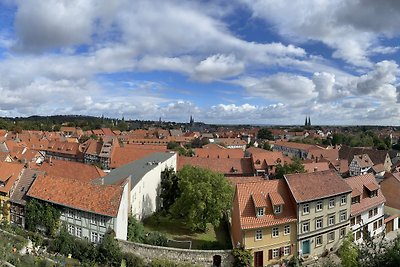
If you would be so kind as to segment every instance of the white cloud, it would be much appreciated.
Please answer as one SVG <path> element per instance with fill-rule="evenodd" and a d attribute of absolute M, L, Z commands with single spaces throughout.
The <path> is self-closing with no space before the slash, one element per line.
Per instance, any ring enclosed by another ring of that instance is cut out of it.
<path fill-rule="evenodd" d="M 200 81 L 209 82 L 221 78 L 225 78 L 229 77 L 236 76 L 244 71 L 244 62 L 237 62 L 234 55 L 224 55 L 218 54 L 209 57 L 198 64 L 194 69 L 194 73 L 192 74 L 192 78 Z"/>

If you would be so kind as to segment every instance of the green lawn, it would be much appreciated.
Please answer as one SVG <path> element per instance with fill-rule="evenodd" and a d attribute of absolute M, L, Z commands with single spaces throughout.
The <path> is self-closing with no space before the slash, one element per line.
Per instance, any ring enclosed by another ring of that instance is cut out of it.
<path fill-rule="evenodd" d="M 192 241 L 192 249 L 232 249 L 227 223 L 221 223 L 220 226 L 216 228 L 209 224 L 207 226 L 207 232 L 192 232 L 182 221 L 171 218 L 168 216 L 165 217 L 154 215 L 144 220 L 145 231 L 157 231 L 166 235 L 169 239 L 181 241 Z M 170 242 L 168 246 L 177 247 L 188 248 L 189 244 L 187 243 Z"/>

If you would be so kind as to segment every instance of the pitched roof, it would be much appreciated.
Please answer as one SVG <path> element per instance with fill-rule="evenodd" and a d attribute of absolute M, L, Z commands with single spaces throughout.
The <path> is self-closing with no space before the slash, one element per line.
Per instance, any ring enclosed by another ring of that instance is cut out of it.
<path fill-rule="evenodd" d="M 377 183 L 373 174 L 369 173 L 363 175 L 355 176 L 345 179 L 345 182 L 355 191 L 359 192 L 360 198 L 360 202 L 351 205 L 351 216 L 353 216 L 377 206 L 385 202 L 386 200 L 381 191 Z M 369 187 L 374 190 L 378 189 L 378 196 L 369 198 L 368 192 L 363 187 Z"/>
<path fill-rule="evenodd" d="M 234 186 L 235 186 L 240 183 L 258 182 L 263 181 L 266 179 L 260 176 L 244 176 L 246 177 L 238 176 L 229 176 L 231 177 L 226 177 L 230 183 Z"/>
<path fill-rule="evenodd" d="M 348 185 L 339 175 L 336 171 L 330 170 L 325 171 L 315 172 L 309 173 L 305 173 L 289 174 L 285 175 L 285 179 L 297 203 L 307 202 L 314 200 L 351 192 L 351 189 Z"/>
<path fill-rule="evenodd" d="M 111 158 L 110 167 L 111 168 L 113 169 L 122 166 L 139 159 L 144 158 L 158 152 L 165 152 L 166 150 L 164 146 L 158 146 L 161 148 L 157 149 L 156 148 L 148 149 L 143 149 L 138 147 L 140 146 L 131 147 L 133 146 L 125 147 L 116 147 L 113 154 Z"/>
<path fill-rule="evenodd" d="M 365 148 L 354 148 L 346 146 L 342 146 L 339 151 L 339 158 L 348 160 L 349 162 L 353 159 L 354 155 L 368 154 L 368 155 L 374 164 L 385 163 L 386 156 L 389 152 L 386 150 L 380 150 Z"/>
<path fill-rule="evenodd" d="M 336 148 L 330 149 L 321 149 L 318 148 L 314 149 L 310 149 L 308 154 L 308 158 L 313 159 L 319 159 L 323 158 L 328 160 L 329 162 L 333 162 L 339 158 L 339 149 L 334 149 Z"/>
<path fill-rule="evenodd" d="M 241 229 L 251 229 L 276 225 L 293 222 L 297 221 L 295 204 L 291 200 L 289 191 L 284 180 L 280 179 L 276 180 L 268 180 L 252 183 L 245 183 L 237 184 L 235 194 L 237 194 L 238 200 L 238 207 L 240 216 L 240 225 Z M 282 212 L 278 214 L 273 214 L 273 206 L 269 197 L 267 195 L 271 193 L 279 194 L 282 198 L 284 203 Z M 264 216 L 257 217 L 256 214 L 255 207 L 252 196 L 257 194 L 265 200 L 266 206 Z"/>
<path fill-rule="evenodd" d="M 26 194 L 29 189 L 37 176 L 40 175 L 44 175 L 41 171 L 28 169 L 25 169 L 22 174 L 11 196 L 10 201 L 23 205 L 27 204 L 26 203 Z"/>
<path fill-rule="evenodd" d="M 283 164 L 285 162 L 291 163 L 291 159 L 287 157 L 284 156 L 282 152 L 278 151 L 270 151 L 259 148 L 255 148 L 253 147 L 246 150 L 246 152 L 250 154 L 252 156 L 254 167 L 257 169 L 263 169 L 267 167 L 268 166 L 272 166 L 277 164 L 279 163 Z M 265 164 L 263 164 L 264 162 L 265 160 Z"/>
<path fill-rule="evenodd" d="M 117 217 L 124 187 L 111 185 L 98 185 L 81 181 L 59 177 L 49 176 L 38 176 L 27 193 L 28 196 L 45 201 L 64 206 L 112 217 Z"/>
<path fill-rule="evenodd" d="M 179 170 L 183 168 L 183 166 L 187 165 L 199 167 L 209 169 L 216 172 L 222 173 L 228 176 L 231 175 L 253 175 L 254 173 L 251 158 L 238 158 L 240 159 L 234 158 L 205 158 L 189 157 L 185 157 L 179 156 L 178 159 L 177 169 Z"/>
<path fill-rule="evenodd" d="M 371 167 L 374 165 L 374 164 L 368 155 L 369 154 L 362 154 L 360 155 L 354 155 L 353 161 L 356 161 L 358 166 L 362 168 Z"/>
<path fill-rule="evenodd" d="M 17 180 L 24 168 L 24 165 L 19 163 L 0 162 L 0 181 L 5 185 L 0 187 L 0 192 L 8 194 L 10 190 L 13 186 L 14 184 Z"/>
<path fill-rule="evenodd" d="M 235 149 L 215 148 L 197 148 L 193 151 L 195 151 L 195 157 L 208 158 L 242 158 L 244 157 L 244 153 L 242 149 Z"/>
<path fill-rule="evenodd" d="M 306 144 L 293 142 L 280 141 L 276 141 L 274 145 L 279 146 L 291 148 L 307 151 L 314 149 L 314 150 L 318 148 L 317 146 L 313 145 Z"/>
<path fill-rule="evenodd" d="M 45 161 L 41 165 L 37 165 L 31 168 L 36 169 L 46 173 L 48 175 L 56 177 L 60 177 L 88 182 L 100 177 L 105 176 L 104 172 L 96 166 L 77 162 L 61 160 L 52 159 L 50 163 Z"/>
<path fill-rule="evenodd" d="M 312 162 L 310 163 L 303 163 L 303 164 L 305 171 L 311 173 L 311 172 L 320 171 L 324 171 L 329 170 L 329 166 L 328 162 Z"/>

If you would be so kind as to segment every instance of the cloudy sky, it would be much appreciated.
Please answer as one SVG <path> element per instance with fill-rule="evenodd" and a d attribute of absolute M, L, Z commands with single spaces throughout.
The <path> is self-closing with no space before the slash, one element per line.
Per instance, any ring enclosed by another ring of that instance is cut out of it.
<path fill-rule="evenodd" d="M 191 113 L 197 121 L 211 123 L 303 124 L 305 116 L 311 116 L 312 124 L 375 124 L 400 125 L 400 94 L 398 61 L 400 54 L 400 1 L 394 0 L 286 0 L 210 0 L 206 1 L 142 0 L 0 0 L 0 116 L 19 116 L 61 114 L 77 114 L 136 119 L 187 121 Z"/>

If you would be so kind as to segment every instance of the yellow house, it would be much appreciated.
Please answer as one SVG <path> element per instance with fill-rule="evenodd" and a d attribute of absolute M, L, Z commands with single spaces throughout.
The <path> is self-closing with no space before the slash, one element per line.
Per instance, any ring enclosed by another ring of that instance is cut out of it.
<path fill-rule="evenodd" d="M 6 220 L 8 223 L 10 220 L 10 209 L 9 200 L 12 193 L 24 169 L 24 165 L 19 163 L 0 162 L 0 202 L 2 209 L 0 212 L 0 220 Z"/>
<path fill-rule="evenodd" d="M 294 203 L 291 199 L 287 185 L 283 179 L 277 180 L 267 180 L 258 182 L 240 183 L 236 185 L 232 214 L 232 221 L 231 228 L 232 238 L 235 246 L 241 246 L 252 251 L 254 260 L 254 266 L 259 267 L 271 265 L 282 262 L 283 260 L 288 259 L 298 251 L 296 245 L 297 229 L 296 224 L 297 220 L 296 215 L 296 207 Z"/>

